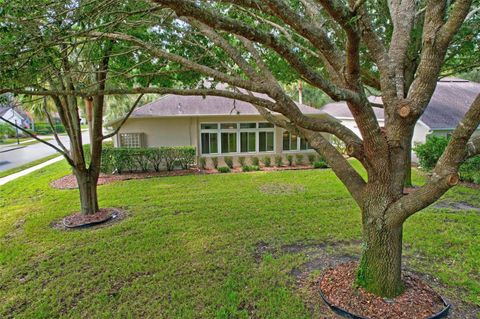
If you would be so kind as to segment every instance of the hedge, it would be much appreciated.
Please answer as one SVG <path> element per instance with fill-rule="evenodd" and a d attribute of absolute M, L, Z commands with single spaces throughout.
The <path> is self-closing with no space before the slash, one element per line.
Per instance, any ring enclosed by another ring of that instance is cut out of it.
<path fill-rule="evenodd" d="M 35 123 L 34 128 L 34 132 L 37 134 L 42 135 L 46 135 L 53 134 L 53 131 L 49 123 L 45 123 L 39 122 L 40 123 Z M 57 124 L 53 127 L 55 127 L 55 131 L 58 133 L 64 133 L 65 131 L 65 127 L 61 124 Z"/>
<path fill-rule="evenodd" d="M 413 148 L 419 160 L 419 163 L 422 168 L 426 170 L 430 170 L 434 168 L 438 160 L 443 153 L 448 143 L 448 139 L 440 136 L 430 136 L 424 144 L 418 144 Z M 480 184 L 480 156 L 476 156 L 467 160 L 460 166 L 459 173 L 461 180 L 478 184 Z"/>
<path fill-rule="evenodd" d="M 145 172 L 150 171 L 159 171 L 165 166 L 169 171 L 178 168 L 187 169 L 195 163 L 195 159 L 196 151 L 195 147 L 186 146 L 178 147 L 143 148 L 117 148 L 106 146 L 102 147 L 101 173 L 115 173 L 136 172 L 141 171 Z M 88 146 L 86 149 L 86 156 L 90 157 Z"/>

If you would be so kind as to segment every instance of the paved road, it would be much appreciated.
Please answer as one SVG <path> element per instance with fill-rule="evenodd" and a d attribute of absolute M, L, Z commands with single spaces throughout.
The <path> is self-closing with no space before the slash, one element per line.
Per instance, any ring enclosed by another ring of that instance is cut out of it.
<path fill-rule="evenodd" d="M 3 171 L 20 166 L 44 157 L 57 153 L 54 149 L 42 143 L 36 143 L 36 144 L 25 146 L 20 145 L 4 146 L 0 148 L 0 171 Z M 69 145 L 68 137 L 66 136 L 61 136 L 60 138 L 62 142 L 68 149 Z M 82 137 L 85 145 L 89 140 L 88 132 L 83 132 Z M 58 146 L 55 140 L 51 140 L 48 142 L 57 146 Z"/>

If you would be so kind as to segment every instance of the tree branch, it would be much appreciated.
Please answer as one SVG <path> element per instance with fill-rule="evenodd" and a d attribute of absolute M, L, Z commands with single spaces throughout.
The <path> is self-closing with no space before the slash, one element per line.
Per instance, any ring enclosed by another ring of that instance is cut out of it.
<path fill-rule="evenodd" d="M 117 134 L 125 123 L 136 108 L 144 95 L 145 94 L 141 94 L 136 100 L 126 115 L 122 120 L 116 129 L 111 133 L 104 136 L 103 137 L 102 139 L 105 140 L 114 136 Z"/>

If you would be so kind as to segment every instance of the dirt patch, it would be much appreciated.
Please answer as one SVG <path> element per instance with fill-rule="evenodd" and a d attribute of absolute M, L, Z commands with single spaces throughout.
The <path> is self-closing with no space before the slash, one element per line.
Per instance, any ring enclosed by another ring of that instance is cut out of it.
<path fill-rule="evenodd" d="M 460 185 L 463 186 L 470 188 L 476 189 L 480 189 L 480 184 L 477 184 L 469 182 L 460 182 Z"/>
<path fill-rule="evenodd" d="M 471 211 L 471 210 L 475 211 L 480 212 L 480 207 L 474 206 L 466 202 L 460 201 L 461 202 L 445 201 L 441 201 L 436 203 L 431 207 L 443 209 L 448 209 L 456 211 Z"/>
<path fill-rule="evenodd" d="M 286 183 L 269 183 L 263 185 L 259 187 L 260 192 L 267 194 L 274 195 L 283 195 L 294 194 L 298 193 L 305 192 L 305 187 L 301 185 L 290 184 Z"/>
<path fill-rule="evenodd" d="M 61 230 L 73 230 L 90 229 L 107 227 L 120 221 L 127 217 L 127 213 L 123 210 L 118 208 L 102 208 L 100 212 L 91 217 L 84 217 L 78 213 L 73 214 L 66 217 L 60 220 L 54 221 L 51 225 L 51 227 Z"/>
<path fill-rule="evenodd" d="M 445 308 L 442 298 L 431 288 L 418 277 L 412 274 L 404 274 L 403 281 L 405 285 L 405 291 L 398 297 L 391 299 L 382 298 L 367 292 L 362 288 L 355 288 L 354 283 L 358 264 L 355 262 L 350 262 L 336 266 L 325 271 L 319 283 L 318 289 L 322 291 L 326 299 L 332 304 L 358 316 L 374 319 L 394 319 L 427 318 L 440 312 Z"/>

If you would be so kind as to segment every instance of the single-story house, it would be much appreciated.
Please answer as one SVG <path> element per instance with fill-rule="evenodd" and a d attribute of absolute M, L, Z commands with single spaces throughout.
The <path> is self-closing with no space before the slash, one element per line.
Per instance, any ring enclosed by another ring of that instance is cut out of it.
<path fill-rule="evenodd" d="M 8 123 L 1 119 L 2 118 L 4 118 L 9 121 L 13 123 L 16 123 L 17 125 L 27 129 L 31 128 L 33 121 L 25 112 L 21 111 L 14 107 L 10 106 L 0 106 L 0 120 L 0 124 L 4 124 Z M 19 134 L 23 134 L 20 131 Z"/>
<path fill-rule="evenodd" d="M 209 96 L 187 96 L 168 94 L 157 100 L 137 108 L 113 139 L 114 146 L 121 147 L 196 146 L 197 156 L 206 157 L 218 157 L 221 166 L 223 156 L 232 156 L 236 162 L 240 156 L 248 158 L 254 156 L 261 158 L 268 156 L 274 156 L 300 153 L 305 154 L 314 152 L 309 146 L 306 140 L 267 122 L 252 104 L 246 102 L 223 97 Z M 331 117 L 321 110 L 299 103 L 299 108 L 304 114 L 314 117 Z M 106 124 L 113 128 L 118 127 L 121 119 Z"/>
<path fill-rule="evenodd" d="M 480 84 L 457 78 L 446 78 L 439 81 L 435 91 L 424 113 L 416 124 L 412 143 L 424 143 L 429 135 L 436 135 L 448 137 L 453 131 L 466 113 L 478 94 L 480 94 Z M 344 125 L 360 136 L 359 130 L 348 107 L 345 102 L 336 102 L 325 105 L 321 109 L 337 119 Z M 384 126 L 384 110 L 381 108 L 373 108 L 380 126 Z M 381 103 L 381 98 L 370 97 L 373 103 Z M 475 134 L 480 136 L 480 126 Z"/>

